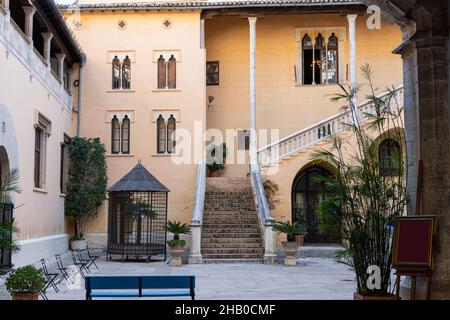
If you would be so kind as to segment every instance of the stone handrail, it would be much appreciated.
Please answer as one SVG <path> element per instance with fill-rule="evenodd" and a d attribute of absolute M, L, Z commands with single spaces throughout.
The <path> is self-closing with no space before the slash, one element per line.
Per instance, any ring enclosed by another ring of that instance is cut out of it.
<path fill-rule="evenodd" d="M 259 220 L 264 242 L 264 263 L 270 264 L 275 262 L 276 254 L 275 252 L 276 248 L 276 236 L 273 228 L 275 221 L 271 216 L 269 207 L 265 193 L 263 182 L 261 177 L 258 163 L 252 163 L 250 167 L 250 175 L 253 194 L 257 213 Z"/>
<path fill-rule="evenodd" d="M 190 225 L 191 229 L 191 242 L 189 258 L 189 264 L 197 264 L 202 263 L 201 246 L 201 230 L 203 218 L 204 205 L 206 186 L 206 164 L 205 160 L 201 160 L 201 161 L 198 165 L 196 187 L 192 217 Z"/>
<path fill-rule="evenodd" d="M 346 110 L 321 121 L 313 125 L 292 134 L 280 140 L 270 144 L 262 148 L 258 151 L 258 161 L 261 166 L 267 166 L 279 161 L 284 157 L 294 154 L 323 140 L 332 134 L 335 134 L 346 130 L 347 128 L 345 124 L 351 122 L 352 118 L 351 110 Z M 358 106 L 359 113 L 363 112 L 368 113 L 374 108 L 371 100 L 368 100 Z M 400 86 L 395 89 L 396 99 L 399 106 L 403 106 L 403 86 Z M 376 97 L 379 99 L 383 99 L 390 95 L 390 92 L 386 92 Z"/>

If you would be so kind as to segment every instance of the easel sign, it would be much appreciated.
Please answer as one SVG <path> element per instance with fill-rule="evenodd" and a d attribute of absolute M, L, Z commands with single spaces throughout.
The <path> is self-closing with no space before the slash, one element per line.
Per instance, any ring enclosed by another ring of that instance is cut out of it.
<path fill-rule="evenodd" d="M 395 269 L 406 269 L 410 268 L 415 269 L 433 269 L 433 253 L 434 239 L 436 228 L 436 216 L 423 216 L 414 216 L 398 217 L 395 222 L 393 245 L 393 255 L 392 264 Z"/>

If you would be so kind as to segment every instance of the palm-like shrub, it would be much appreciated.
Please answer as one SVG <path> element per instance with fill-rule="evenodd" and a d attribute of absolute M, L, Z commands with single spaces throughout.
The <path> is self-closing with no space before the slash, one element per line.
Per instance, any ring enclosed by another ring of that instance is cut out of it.
<path fill-rule="evenodd" d="M 274 230 L 279 233 L 283 233 L 287 235 L 287 242 L 291 242 L 295 241 L 295 235 L 307 235 L 306 226 L 297 222 L 292 223 L 288 222 L 277 222 L 274 227 Z"/>
<path fill-rule="evenodd" d="M 173 234 L 173 240 L 168 241 L 169 246 L 173 246 L 180 245 L 184 246 L 185 245 L 185 241 L 180 239 L 179 235 L 184 234 L 189 234 L 191 233 L 189 224 L 183 223 L 179 222 L 181 221 L 168 221 L 166 226 L 166 230 L 171 233 Z"/>
<path fill-rule="evenodd" d="M 13 239 L 12 236 L 15 233 L 19 232 L 14 219 L 11 221 L 7 221 L 0 224 L 0 249 L 5 248 L 13 254 L 18 252 L 20 248 Z M 7 201 L 11 193 L 21 193 L 21 190 L 19 186 L 19 181 L 20 177 L 18 169 L 12 169 L 9 174 L 5 176 L 0 186 L 0 203 Z"/>
<path fill-rule="evenodd" d="M 219 145 L 212 145 L 207 149 L 206 164 L 209 171 L 212 172 L 225 169 L 224 168 L 227 154 L 227 148 L 225 143 L 223 143 Z"/>
<path fill-rule="evenodd" d="M 322 223 L 321 231 L 340 230 L 346 249 L 340 256 L 340 262 L 350 265 L 356 273 L 358 294 L 368 296 L 384 296 L 392 294 L 393 286 L 391 281 L 392 229 L 395 218 L 405 213 L 407 201 L 406 180 L 406 166 L 403 154 L 391 155 L 389 165 L 396 169 L 394 175 L 379 174 L 384 165 L 379 158 L 378 151 L 379 142 L 389 138 L 397 141 L 400 146 L 404 146 L 402 111 L 399 107 L 394 88 L 389 89 L 389 94 L 381 99 L 376 97 L 372 80 L 373 74 L 370 66 L 366 65 L 361 70 L 371 89 L 371 95 L 367 97 L 373 106 L 372 111 L 359 115 L 353 99 L 359 89 L 351 87 L 347 89 L 341 86 L 342 92 L 331 100 L 336 101 L 345 101 L 352 114 L 353 122 L 346 124 L 357 140 L 352 146 L 337 136 L 329 137 L 332 145 L 331 150 L 321 150 L 314 155 L 315 161 L 325 161 L 333 165 L 338 173 L 333 177 L 324 177 L 320 178 L 334 194 L 323 201 L 317 211 Z M 369 277 L 368 269 L 376 265 L 380 271 L 382 285 L 378 288 L 371 289 L 366 285 Z"/>

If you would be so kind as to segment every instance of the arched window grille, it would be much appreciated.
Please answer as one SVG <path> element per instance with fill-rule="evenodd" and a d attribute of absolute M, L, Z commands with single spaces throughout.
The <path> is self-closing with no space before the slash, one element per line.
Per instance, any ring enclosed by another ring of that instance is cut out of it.
<path fill-rule="evenodd" d="M 111 122 L 111 126 L 112 134 L 111 133 L 112 139 L 112 151 L 111 149 L 112 154 L 116 154 L 120 153 L 120 124 L 119 119 L 115 116 L 114 116 Z"/>
<path fill-rule="evenodd" d="M 166 153 L 166 147 L 167 143 L 166 134 L 166 123 L 162 115 L 160 115 L 157 120 L 157 152 L 160 153 Z"/>
<path fill-rule="evenodd" d="M 173 153 L 175 148 L 175 135 L 176 125 L 176 121 L 173 115 L 172 114 L 168 120 L 167 127 L 167 152 L 169 153 Z"/>
<path fill-rule="evenodd" d="M 175 89 L 176 87 L 176 59 L 173 54 L 171 56 L 168 63 L 168 88 L 171 89 Z"/>
<path fill-rule="evenodd" d="M 165 89 L 166 87 L 166 62 L 164 57 L 162 56 L 164 55 L 160 55 L 160 56 L 157 63 L 158 65 L 158 89 Z"/>
<path fill-rule="evenodd" d="M 129 154 L 130 152 L 130 120 L 126 114 L 124 118 L 122 121 L 122 126 L 121 131 L 122 133 L 121 150 L 123 154 Z"/>
<path fill-rule="evenodd" d="M 401 158 L 401 148 L 398 142 L 392 139 L 386 139 L 380 144 L 379 149 L 379 172 L 381 176 L 389 177 L 390 176 L 396 176 L 400 174 L 400 168 L 402 159 Z"/>
<path fill-rule="evenodd" d="M 131 61 L 128 55 L 127 55 L 123 62 L 122 69 L 122 88 L 125 89 L 130 89 L 131 85 Z"/>
<path fill-rule="evenodd" d="M 121 64 L 119 59 L 118 56 L 115 56 L 112 62 L 112 89 L 120 89 L 121 83 Z"/>

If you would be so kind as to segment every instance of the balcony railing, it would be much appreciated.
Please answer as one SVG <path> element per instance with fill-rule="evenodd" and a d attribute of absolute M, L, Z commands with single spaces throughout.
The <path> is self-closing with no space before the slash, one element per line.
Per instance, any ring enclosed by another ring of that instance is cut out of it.
<path fill-rule="evenodd" d="M 62 83 L 58 76 L 48 67 L 48 64 L 34 47 L 30 47 L 31 42 L 28 38 L 12 19 L 6 19 L 6 11 L 0 7 L 0 44 L 4 44 L 23 64 L 49 91 L 53 93 L 62 104 L 71 110 L 72 108 L 72 97 L 63 87 Z M 5 25 L 9 21 L 9 27 Z"/>

